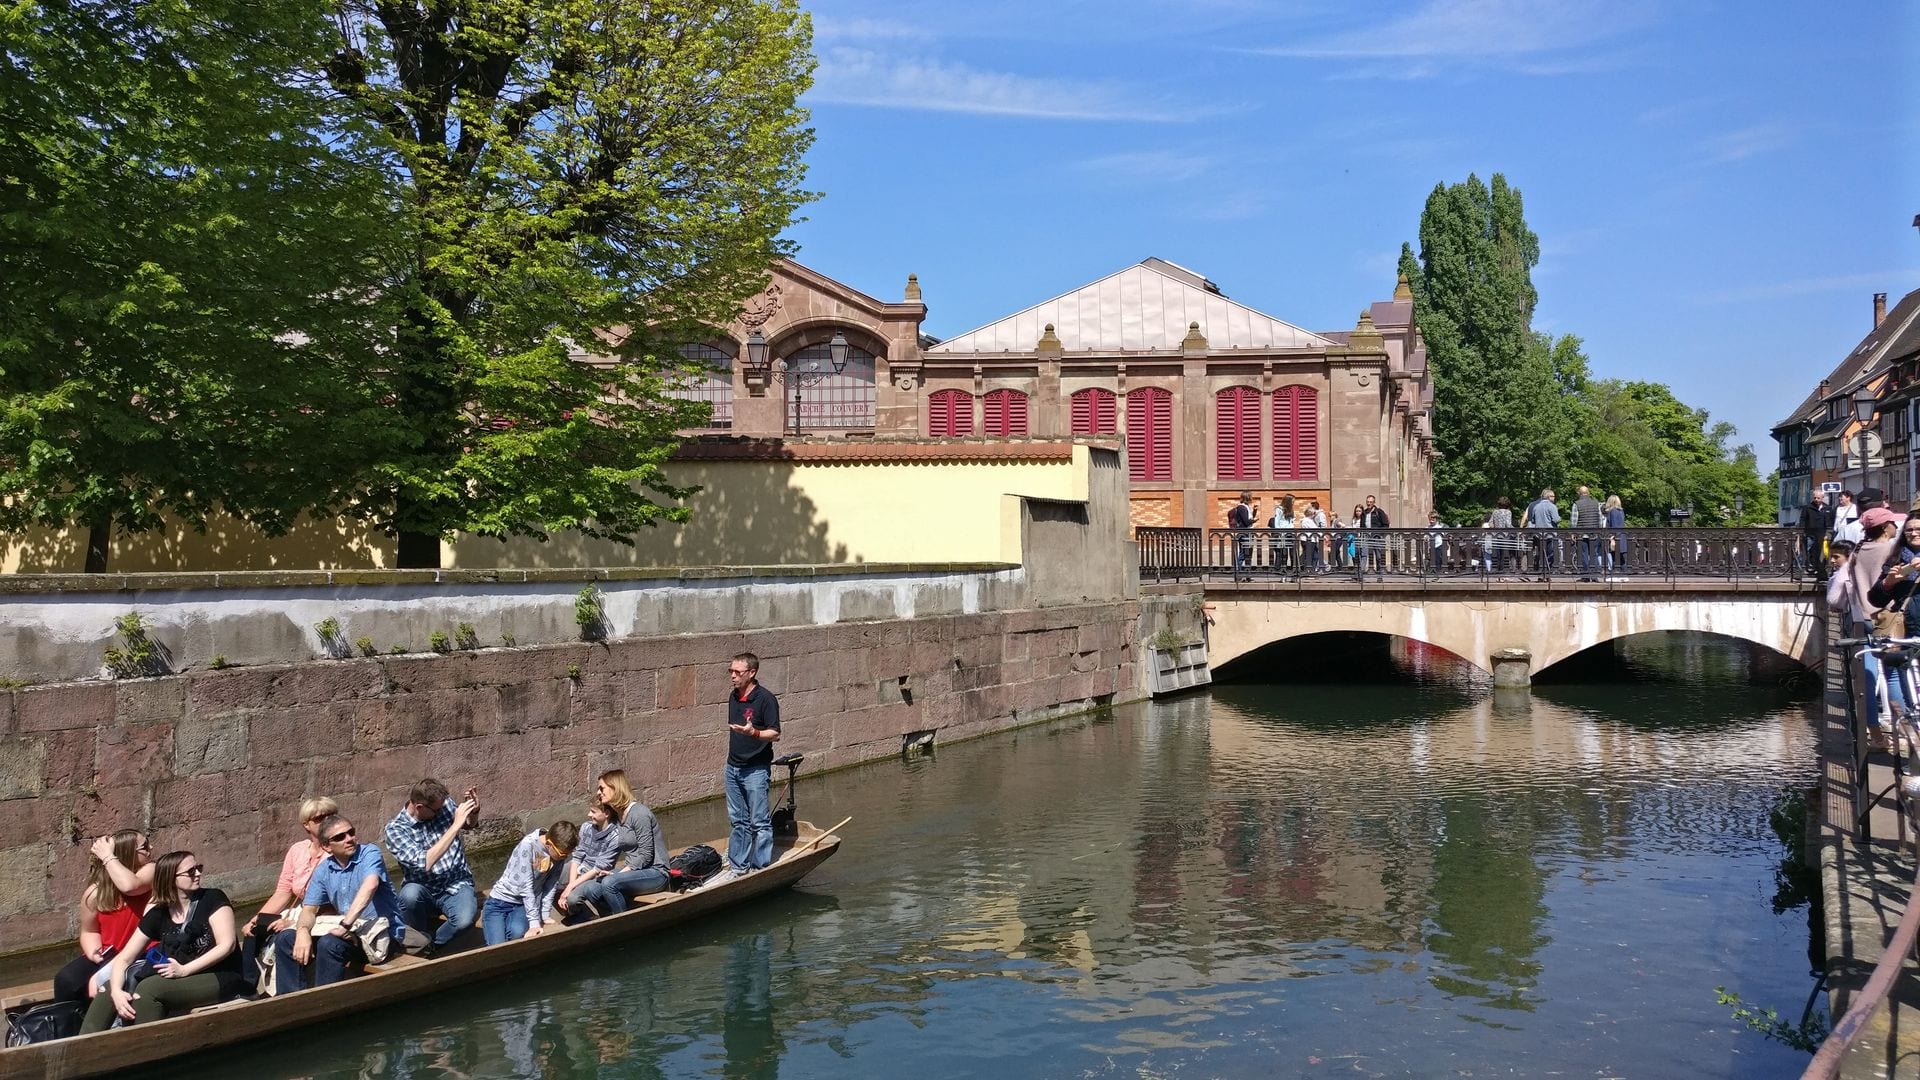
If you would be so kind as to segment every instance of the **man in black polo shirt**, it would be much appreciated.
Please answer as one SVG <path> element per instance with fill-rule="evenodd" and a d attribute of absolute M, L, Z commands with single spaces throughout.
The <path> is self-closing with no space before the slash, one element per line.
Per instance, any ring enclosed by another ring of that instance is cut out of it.
<path fill-rule="evenodd" d="M 773 834 L 770 813 L 770 774 L 774 743 L 780 736 L 779 704 L 773 694 L 757 682 L 759 658 L 751 652 L 734 656 L 729 665 L 730 694 L 728 703 L 729 753 L 725 771 L 725 793 L 731 826 L 727 866 L 713 880 L 726 880 L 769 865 L 773 860 Z"/>

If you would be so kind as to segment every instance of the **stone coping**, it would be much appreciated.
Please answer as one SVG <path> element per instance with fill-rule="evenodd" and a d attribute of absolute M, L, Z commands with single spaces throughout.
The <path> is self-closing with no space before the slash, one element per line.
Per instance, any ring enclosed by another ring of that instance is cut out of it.
<path fill-rule="evenodd" d="M 0 574 L 0 596 L 87 593 L 274 588 L 279 587 L 576 583 L 644 581 L 674 582 L 746 579 L 865 577 L 911 574 L 986 573 L 1019 569 L 1019 564 L 996 562 L 956 562 L 948 563 L 878 563 L 745 566 L 399 570 L 378 569 L 68 574 Z"/>

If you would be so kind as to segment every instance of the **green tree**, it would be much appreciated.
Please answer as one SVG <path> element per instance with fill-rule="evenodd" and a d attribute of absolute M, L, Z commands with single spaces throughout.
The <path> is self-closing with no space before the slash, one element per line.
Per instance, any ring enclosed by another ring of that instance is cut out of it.
<path fill-rule="evenodd" d="M 330 25 L 318 0 L 39 1 L 0 3 L 0 531 L 78 523 L 89 528 L 87 570 L 104 571 L 111 531 L 151 529 L 167 511 L 198 527 L 222 508 L 273 533 L 289 527 L 303 509 L 336 505 L 359 461 L 379 451 L 384 424 L 379 390 L 361 375 L 375 360 L 359 301 L 381 276 L 384 188 L 331 127 L 323 94 L 284 76 L 324 50 Z"/>
<path fill-rule="evenodd" d="M 1443 455 L 1435 471 L 1435 501 L 1443 517 L 1468 521 L 1483 515 L 1499 495 L 1524 496 L 1564 476 L 1573 426 L 1560 379 L 1585 377 L 1583 371 L 1555 368 L 1579 353 L 1577 339 L 1560 345 L 1533 333 L 1530 323 L 1537 299 L 1529 274 L 1539 258 L 1539 240 L 1525 224 L 1521 193 L 1497 173 L 1488 186 L 1472 175 L 1462 184 L 1435 186 L 1420 217 L 1420 254 L 1404 246 L 1400 265 L 1413 287 L 1418 322 L 1427 343 L 1435 391 L 1434 432 Z"/>
<path fill-rule="evenodd" d="M 353 114 L 369 123 L 403 222 L 405 257 L 381 298 L 395 328 L 386 369 L 403 446 L 369 463 L 359 509 L 398 537 L 401 566 L 437 566 L 440 539 L 457 530 L 502 537 L 566 528 L 616 540 L 685 510 L 656 504 L 651 495 L 681 496 L 660 470 L 680 428 L 699 422 L 702 405 L 663 398 L 662 390 L 694 370 L 673 347 L 728 321 L 791 245 L 778 239 L 809 195 L 799 188 L 811 132 L 797 100 L 811 80 L 810 23 L 793 0 L 341 0 L 338 39 L 323 72 Z M 611 366 L 577 362 L 581 348 L 618 358 Z"/>

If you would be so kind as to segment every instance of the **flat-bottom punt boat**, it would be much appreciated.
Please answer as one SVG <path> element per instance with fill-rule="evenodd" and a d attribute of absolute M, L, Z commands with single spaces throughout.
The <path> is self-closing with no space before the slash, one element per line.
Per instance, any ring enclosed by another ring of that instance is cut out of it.
<path fill-rule="evenodd" d="M 495 946 L 460 948 L 430 960 L 402 954 L 381 965 L 369 965 L 366 975 L 292 994 L 225 1002 L 166 1019 L 66 1039 L 0 1050 L 0 1078 L 8 1080 L 58 1080 L 99 1075 L 250 1040 L 464 984 L 517 972 L 561 956 L 609 947 L 791 886 L 836 852 L 840 837 L 800 820 L 795 835 L 777 837 L 774 864 L 740 878 L 687 891 L 645 896 L 625 913 Z M 0 991 L 0 1007 L 10 1011 L 49 999 L 51 982 Z M 724 838 L 711 843 L 724 852 Z"/>

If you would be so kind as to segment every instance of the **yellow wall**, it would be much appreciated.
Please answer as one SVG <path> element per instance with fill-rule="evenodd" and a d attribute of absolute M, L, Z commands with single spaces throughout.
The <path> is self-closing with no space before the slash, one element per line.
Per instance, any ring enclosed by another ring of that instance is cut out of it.
<path fill-rule="evenodd" d="M 690 502 L 694 518 L 685 525 L 664 524 L 642 532 L 633 547 L 562 532 L 543 542 L 521 537 L 507 542 L 469 535 L 443 547 L 442 565 L 449 568 L 806 564 L 810 563 L 1019 561 L 1018 527 L 1008 530 L 1002 496 L 1020 495 L 1063 500 L 1088 499 L 1089 448 L 1075 445 L 1072 460 L 703 461 L 678 463 L 670 469 L 674 483 L 702 486 Z M 121 572 L 387 568 L 394 563 L 394 542 L 351 520 L 307 525 L 282 538 L 269 538 L 230 519 L 215 518 L 204 536 L 184 527 L 115 539 L 109 569 Z M 75 529 L 17 534 L 0 539 L 0 573 L 74 573 L 83 570 L 85 531 Z"/>

